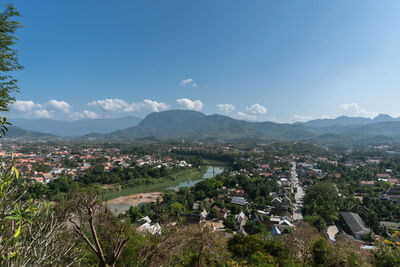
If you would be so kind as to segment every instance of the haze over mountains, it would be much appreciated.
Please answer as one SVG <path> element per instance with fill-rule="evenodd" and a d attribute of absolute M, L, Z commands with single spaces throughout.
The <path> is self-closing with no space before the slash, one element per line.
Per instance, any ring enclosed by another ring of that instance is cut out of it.
<path fill-rule="evenodd" d="M 48 119 L 11 119 L 12 125 L 31 131 L 41 132 L 62 137 L 73 136 L 81 136 L 90 133 L 94 132 L 101 133 L 109 133 L 118 130 L 130 127 L 138 124 L 141 119 L 136 117 L 130 116 L 123 117 L 114 119 L 85 119 L 81 120 L 67 121 Z"/>
<path fill-rule="evenodd" d="M 341 126 L 362 125 L 381 122 L 398 121 L 400 121 L 400 118 L 394 118 L 389 115 L 385 114 L 379 114 L 379 115 L 372 119 L 371 118 L 361 117 L 355 117 L 341 116 L 334 119 L 318 119 L 309 121 L 302 123 L 303 125 L 313 127 L 323 127 L 334 126 L 338 125 Z"/>
<path fill-rule="evenodd" d="M 254 140 L 267 141 L 307 141 L 326 144 L 357 143 L 368 143 L 400 141 L 400 119 L 385 114 L 381 114 L 373 119 L 361 117 L 350 117 L 342 116 L 335 119 L 321 119 L 300 123 L 252 122 L 234 119 L 230 117 L 221 115 L 206 115 L 198 111 L 184 110 L 171 110 L 151 113 L 142 120 L 134 117 L 127 117 L 116 119 L 95 119 L 65 122 L 52 120 L 13 120 L 14 125 L 29 130 L 25 134 L 30 137 L 36 137 L 41 136 L 41 132 L 48 137 L 52 135 L 64 137 L 69 136 L 80 136 L 79 139 L 104 140 L 114 141 L 123 140 L 139 140 L 143 139 L 166 140 L 181 140 L 179 139 L 210 141 Z M 23 129 L 18 129 L 18 136 L 23 136 Z M 10 131 L 9 138 L 14 134 Z"/>

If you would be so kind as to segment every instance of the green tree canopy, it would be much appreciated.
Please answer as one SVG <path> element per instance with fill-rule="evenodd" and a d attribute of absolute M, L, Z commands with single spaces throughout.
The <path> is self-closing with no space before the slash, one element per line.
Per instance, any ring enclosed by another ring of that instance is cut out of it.
<path fill-rule="evenodd" d="M 18 61 L 18 51 L 14 47 L 17 41 L 15 34 L 18 29 L 22 27 L 21 22 L 14 20 L 15 17 L 19 17 L 20 15 L 12 4 L 0 6 L 0 111 L 8 111 L 8 105 L 16 99 L 10 94 L 13 92 L 18 91 L 17 80 L 13 77 L 12 73 L 23 68 Z"/>
<path fill-rule="evenodd" d="M 312 215 L 310 216 L 318 215 L 329 225 L 338 219 L 339 199 L 337 194 L 337 190 L 332 182 L 320 182 L 307 188 L 306 193 L 304 199 L 304 206 L 303 211 L 304 215 Z"/>

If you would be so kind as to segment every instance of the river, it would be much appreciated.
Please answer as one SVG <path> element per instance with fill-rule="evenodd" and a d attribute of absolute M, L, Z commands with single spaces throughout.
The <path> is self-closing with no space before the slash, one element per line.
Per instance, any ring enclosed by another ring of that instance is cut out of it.
<path fill-rule="evenodd" d="M 206 179 L 212 178 L 214 175 L 213 170 L 213 166 L 209 166 L 207 170 L 202 177 L 203 178 L 192 180 L 187 180 L 180 183 L 179 185 L 167 188 L 169 190 L 173 190 L 178 189 L 184 187 L 192 187 L 196 184 Z M 217 175 L 223 172 L 224 169 L 221 167 L 215 167 L 215 175 Z"/>

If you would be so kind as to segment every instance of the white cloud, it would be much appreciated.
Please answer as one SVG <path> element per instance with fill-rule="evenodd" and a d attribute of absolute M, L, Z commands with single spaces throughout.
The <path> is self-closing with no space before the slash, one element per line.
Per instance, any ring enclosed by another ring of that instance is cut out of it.
<path fill-rule="evenodd" d="M 68 117 L 73 120 L 88 119 L 94 119 L 99 118 L 99 115 L 93 111 L 85 110 L 81 112 L 75 112 L 70 114 Z"/>
<path fill-rule="evenodd" d="M 266 114 L 267 112 L 267 108 L 259 104 L 254 104 L 249 107 L 246 107 L 246 110 L 251 113 L 254 114 Z"/>
<path fill-rule="evenodd" d="M 146 111 L 157 112 L 165 110 L 169 108 L 169 105 L 165 103 L 155 101 L 147 99 L 146 98 L 143 102 L 135 103 L 130 104 L 129 106 L 124 109 L 125 112 L 140 111 Z"/>
<path fill-rule="evenodd" d="M 34 110 L 32 113 L 33 116 L 37 118 L 51 118 L 52 116 L 52 115 L 48 110 L 44 109 L 37 109 L 39 110 Z"/>
<path fill-rule="evenodd" d="M 247 114 L 242 112 L 237 112 L 236 115 L 237 118 L 243 120 L 256 120 L 256 116 L 254 115 Z"/>
<path fill-rule="evenodd" d="M 47 105 L 54 109 L 58 111 L 64 112 L 65 113 L 69 113 L 70 111 L 70 104 L 66 103 L 68 102 L 55 100 L 50 100 Z"/>
<path fill-rule="evenodd" d="M 282 120 L 275 117 L 272 117 L 267 120 L 273 122 L 278 123 L 284 123 Z"/>
<path fill-rule="evenodd" d="M 221 111 L 225 113 L 230 113 L 234 111 L 235 109 L 234 105 L 232 104 L 217 104 L 217 108 Z"/>
<path fill-rule="evenodd" d="M 200 111 L 203 107 L 203 103 L 199 100 L 197 100 L 193 101 L 187 98 L 181 98 L 176 100 L 179 105 L 185 109 L 192 110 Z"/>
<path fill-rule="evenodd" d="M 118 99 L 106 99 L 102 100 L 99 100 L 88 103 L 89 106 L 97 106 L 101 108 L 106 111 L 117 112 L 127 112 L 144 111 L 157 112 L 168 109 L 170 107 L 166 103 L 154 101 L 153 100 L 145 99 L 144 101 L 136 103 L 129 103 L 124 100 Z"/>
<path fill-rule="evenodd" d="M 292 121 L 295 122 L 304 122 L 309 121 L 313 119 L 313 117 L 305 115 L 299 115 L 295 114 L 294 116 L 293 114 Z"/>
<path fill-rule="evenodd" d="M 97 106 L 101 108 L 106 111 L 117 112 L 115 111 L 120 111 L 128 107 L 129 107 L 129 105 L 126 101 L 119 99 L 105 99 L 103 100 L 99 100 L 88 103 L 89 106 Z"/>
<path fill-rule="evenodd" d="M 348 104 L 342 104 L 340 107 L 348 113 L 345 115 L 354 116 L 368 117 L 372 118 L 378 115 L 379 114 L 375 112 L 371 112 L 364 109 L 357 103 L 352 103 Z"/>
<path fill-rule="evenodd" d="M 192 80 L 194 79 L 188 78 L 190 79 L 185 79 L 180 82 L 180 85 L 183 86 L 191 85 L 193 87 L 197 87 L 198 85 Z"/>
<path fill-rule="evenodd" d="M 34 102 L 30 100 L 26 101 L 20 100 L 16 100 L 11 106 L 11 108 L 21 112 L 27 112 L 31 111 L 36 108 L 41 108 L 42 106 L 42 105 L 34 103 Z"/>

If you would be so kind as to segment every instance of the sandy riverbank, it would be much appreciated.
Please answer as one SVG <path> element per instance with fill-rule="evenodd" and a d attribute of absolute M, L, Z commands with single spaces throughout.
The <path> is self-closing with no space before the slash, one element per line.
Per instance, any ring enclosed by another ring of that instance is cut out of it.
<path fill-rule="evenodd" d="M 137 206 L 142 203 L 145 203 L 156 202 L 158 197 L 162 200 L 162 192 L 152 192 L 148 193 L 140 193 L 131 195 L 123 196 L 109 200 L 103 203 L 106 204 L 110 208 L 113 213 L 117 215 L 126 211 L 132 206 Z"/>

